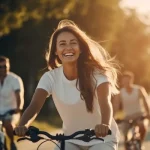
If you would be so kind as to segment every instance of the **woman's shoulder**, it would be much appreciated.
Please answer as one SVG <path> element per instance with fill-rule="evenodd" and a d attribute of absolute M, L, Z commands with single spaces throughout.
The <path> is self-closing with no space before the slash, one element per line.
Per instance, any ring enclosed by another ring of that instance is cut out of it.
<path fill-rule="evenodd" d="M 104 81 L 102 80 L 106 81 L 110 81 L 109 78 L 110 77 L 106 74 L 104 74 L 106 73 L 99 70 L 95 70 L 93 73 L 93 75 L 94 79 Z"/>
<path fill-rule="evenodd" d="M 41 77 L 39 82 L 39 86 L 41 84 L 45 84 L 43 85 L 47 84 L 45 85 L 49 84 L 50 85 L 51 84 L 52 85 L 57 82 L 60 77 L 61 73 L 61 67 L 58 68 L 54 69 L 53 69 L 45 72 Z"/>
<path fill-rule="evenodd" d="M 44 75 L 53 77 L 60 76 L 60 74 L 62 71 L 62 66 L 59 67 L 51 70 L 50 70 L 44 73 Z"/>
<path fill-rule="evenodd" d="M 108 82 L 111 83 L 108 76 L 106 75 L 104 75 L 106 74 L 100 71 L 96 70 L 93 72 L 93 80 L 96 85 L 97 88 L 100 84 Z"/>
<path fill-rule="evenodd" d="M 107 77 L 106 73 L 103 71 L 96 69 L 93 71 L 93 75 L 96 76 L 103 77 Z"/>

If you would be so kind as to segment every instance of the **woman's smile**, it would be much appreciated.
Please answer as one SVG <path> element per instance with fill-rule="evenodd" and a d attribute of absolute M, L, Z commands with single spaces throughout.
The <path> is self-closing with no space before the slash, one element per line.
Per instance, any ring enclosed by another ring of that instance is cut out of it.
<path fill-rule="evenodd" d="M 74 53 L 70 52 L 66 53 L 64 53 L 63 56 L 66 57 L 70 57 L 74 56 Z"/>

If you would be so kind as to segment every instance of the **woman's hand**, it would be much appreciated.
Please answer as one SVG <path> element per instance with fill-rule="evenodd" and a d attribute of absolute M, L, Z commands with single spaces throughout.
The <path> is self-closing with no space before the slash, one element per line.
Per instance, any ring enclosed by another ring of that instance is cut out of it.
<path fill-rule="evenodd" d="M 16 135 L 21 137 L 25 136 L 27 131 L 28 131 L 28 128 L 25 126 L 17 126 L 14 130 Z"/>
<path fill-rule="evenodd" d="M 110 129 L 109 125 L 103 124 L 99 124 L 95 126 L 95 131 L 96 137 L 104 137 L 109 134 L 108 133 L 108 132 Z"/>

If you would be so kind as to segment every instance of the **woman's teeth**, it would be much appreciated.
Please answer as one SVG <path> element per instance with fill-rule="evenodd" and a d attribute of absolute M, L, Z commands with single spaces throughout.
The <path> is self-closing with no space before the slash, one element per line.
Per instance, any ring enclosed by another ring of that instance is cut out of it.
<path fill-rule="evenodd" d="M 73 56 L 75 54 L 71 53 L 67 53 L 63 55 L 66 57 L 69 56 Z"/>

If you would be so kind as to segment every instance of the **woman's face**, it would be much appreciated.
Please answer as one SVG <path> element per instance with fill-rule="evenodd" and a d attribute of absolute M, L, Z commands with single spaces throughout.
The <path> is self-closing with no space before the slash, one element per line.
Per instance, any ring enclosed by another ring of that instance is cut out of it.
<path fill-rule="evenodd" d="M 9 72 L 10 66 L 9 62 L 5 61 L 1 62 L 0 63 L 0 76 L 6 76 L 8 72 Z"/>
<path fill-rule="evenodd" d="M 56 56 L 57 54 L 59 58 L 62 62 L 62 64 L 68 63 L 77 62 L 77 60 L 79 57 L 80 53 L 80 49 L 78 40 L 72 33 L 68 32 L 63 32 L 59 34 L 57 38 L 56 45 Z"/>

